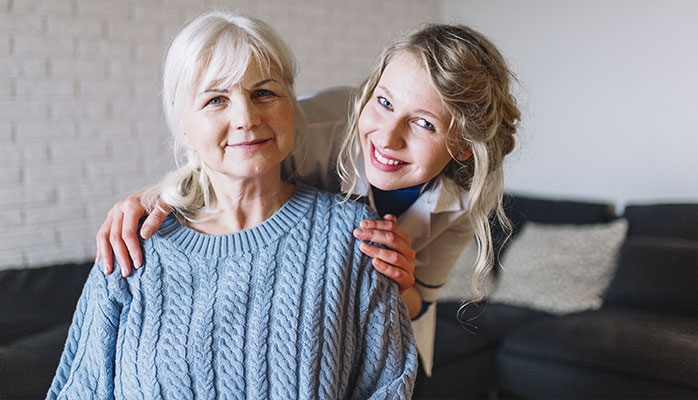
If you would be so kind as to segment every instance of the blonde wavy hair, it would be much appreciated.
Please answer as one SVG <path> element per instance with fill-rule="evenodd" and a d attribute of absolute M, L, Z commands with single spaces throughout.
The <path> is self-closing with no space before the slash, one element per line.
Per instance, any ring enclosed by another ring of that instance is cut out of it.
<path fill-rule="evenodd" d="M 217 214 L 215 195 L 201 158 L 185 145 L 182 119 L 186 109 L 192 105 L 197 93 L 214 83 L 223 87 L 229 87 L 240 81 L 250 63 L 255 62 L 268 72 L 274 68 L 278 69 L 293 99 L 297 121 L 302 118 L 294 90 L 294 82 L 297 71 L 296 61 L 290 49 L 270 26 L 260 20 L 224 11 L 213 11 L 195 18 L 180 31 L 169 46 L 163 67 L 163 83 L 162 98 L 164 114 L 172 137 L 174 155 L 178 168 L 143 194 L 141 203 L 150 211 L 159 197 L 172 208 L 177 216 L 192 221 L 195 215 Z M 296 142 L 302 139 L 296 134 Z"/>
<path fill-rule="evenodd" d="M 350 112 L 349 131 L 340 151 L 338 169 L 341 179 L 353 190 L 356 186 L 360 175 L 357 163 L 361 150 L 358 128 L 358 122 L 361 112 L 370 99 L 387 65 L 398 53 L 409 53 L 417 58 L 451 118 L 447 136 L 447 146 L 452 159 L 439 175 L 439 179 L 451 179 L 468 194 L 469 215 L 478 249 L 472 282 L 475 293 L 480 296 L 479 285 L 493 265 L 494 252 L 489 219 L 494 216 L 505 229 L 510 231 L 511 227 L 502 206 L 504 180 L 503 163 L 505 156 L 513 151 L 515 144 L 515 135 L 521 115 L 510 87 L 516 78 L 493 43 L 480 33 L 464 25 L 429 24 L 385 49 L 355 99 Z M 464 152 L 472 151 L 472 156 L 462 163 L 453 156 Z"/>

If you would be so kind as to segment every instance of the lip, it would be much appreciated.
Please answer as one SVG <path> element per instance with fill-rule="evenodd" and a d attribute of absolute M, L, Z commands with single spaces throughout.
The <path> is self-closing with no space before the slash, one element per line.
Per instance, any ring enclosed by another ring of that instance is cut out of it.
<path fill-rule="evenodd" d="M 370 157 L 372 165 L 377 169 L 382 171 L 389 172 L 393 172 L 405 167 L 408 163 L 395 158 L 389 156 L 381 152 L 371 143 L 371 148 Z"/>
<path fill-rule="evenodd" d="M 240 149 L 247 150 L 254 150 L 259 148 L 263 146 L 271 140 L 269 139 L 256 139 L 258 140 L 253 140 L 242 142 L 237 143 L 227 144 L 227 147 Z"/>

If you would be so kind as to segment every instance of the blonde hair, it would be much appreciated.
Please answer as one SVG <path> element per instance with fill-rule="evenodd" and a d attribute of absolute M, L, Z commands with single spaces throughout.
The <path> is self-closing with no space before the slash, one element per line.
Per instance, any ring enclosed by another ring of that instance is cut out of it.
<path fill-rule="evenodd" d="M 192 220 L 197 213 L 216 213 L 214 192 L 199 156 L 185 146 L 182 128 L 182 118 L 187 107 L 191 107 L 197 93 L 213 83 L 225 87 L 231 86 L 240 81 L 250 63 L 256 62 L 268 73 L 274 68 L 278 69 L 293 99 L 296 118 L 300 119 L 300 111 L 293 88 L 297 69 L 295 59 L 289 48 L 272 28 L 260 20 L 223 11 L 213 11 L 195 18 L 180 31 L 170 45 L 163 66 L 163 85 L 162 98 L 164 114 L 173 140 L 173 148 L 177 169 L 169 174 L 159 183 L 143 194 L 142 201 L 146 209 L 152 209 L 158 196 L 173 208 L 177 215 Z"/>
<path fill-rule="evenodd" d="M 479 294 L 479 284 L 493 266 L 494 254 L 490 225 L 490 218 L 493 214 L 507 231 L 511 228 L 502 206 L 504 180 L 503 173 L 503 158 L 514 149 L 515 141 L 514 137 L 520 117 L 520 112 L 511 91 L 511 84 L 515 79 L 505 60 L 493 43 L 480 33 L 466 26 L 460 25 L 430 24 L 386 48 L 354 101 L 349 120 L 349 131 L 340 151 L 338 166 L 340 176 L 352 190 L 356 187 L 359 177 L 357 163 L 361 150 L 358 128 L 358 121 L 362 110 L 371 98 L 385 68 L 398 53 L 405 52 L 415 56 L 419 60 L 433 87 L 440 97 L 451 118 L 448 132 L 447 145 L 452 159 L 440 174 L 440 179 L 450 179 L 468 193 L 469 216 L 473 227 L 478 250 L 472 282 L 475 293 Z M 458 161 L 456 155 L 472 150 L 472 156 L 465 161 Z"/>

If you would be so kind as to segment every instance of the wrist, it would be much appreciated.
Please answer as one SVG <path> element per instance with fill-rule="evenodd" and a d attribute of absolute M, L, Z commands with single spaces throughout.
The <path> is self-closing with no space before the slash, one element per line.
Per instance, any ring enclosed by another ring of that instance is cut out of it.
<path fill-rule="evenodd" d="M 422 307 L 422 297 L 418 290 L 412 287 L 405 290 L 401 295 L 401 296 L 407 307 L 409 313 L 410 319 L 414 319 L 420 314 Z"/>

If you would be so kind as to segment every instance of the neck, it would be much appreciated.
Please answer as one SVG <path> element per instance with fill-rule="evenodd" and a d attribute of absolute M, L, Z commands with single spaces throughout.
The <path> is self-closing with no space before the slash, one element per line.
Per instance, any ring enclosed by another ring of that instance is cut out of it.
<path fill-rule="evenodd" d="M 257 226 L 270 217 L 284 205 L 292 195 L 295 186 L 281 179 L 280 174 L 276 174 L 275 177 L 250 179 L 242 181 L 211 179 L 211 183 L 214 190 L 218 212 L 212 215 L 197 215 L 196 222 L 188 222 L 188 226 L 200 232 L 211 235 L 219 235 L 237 232 Z"/>

